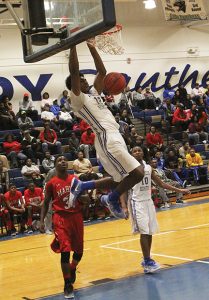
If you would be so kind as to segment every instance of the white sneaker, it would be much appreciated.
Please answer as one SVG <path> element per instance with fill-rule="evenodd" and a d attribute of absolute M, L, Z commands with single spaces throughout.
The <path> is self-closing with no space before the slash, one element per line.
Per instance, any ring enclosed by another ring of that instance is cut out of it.
<path fill-rule="evenodd" d="M 165 202 L 164 206 L 165 204 L 165 208 L 170 208 L 170 203 L 166 202 Z"/>
<path fill-rule="evenodd" d="M 49 235 L 52 235 L 54 233 L 52 231 L 48 230 L 46 230 L 45 233 Z"/>

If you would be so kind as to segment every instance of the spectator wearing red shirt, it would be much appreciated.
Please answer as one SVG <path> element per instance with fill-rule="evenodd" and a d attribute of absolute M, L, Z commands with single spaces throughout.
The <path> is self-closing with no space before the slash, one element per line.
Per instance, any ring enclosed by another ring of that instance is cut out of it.
<path fill-rule="evenodd" d="M 35 188 L 35 184 L 31 182 L 31 183 L 28 184 L 28 188 L 24 191 L 24 194 L 25 204 L 27 212 L 27 217 L 28 215 L 27 221 L 28 229 L 29 227 L 28 233 L 30 233 L 33 231 L 32 228 L 32 218 L 40 216 L 42 204 L 43 204 L 44 198 L 43 192 L 42 188 L 36 187 Z"/>
<path fill-rule="evenodd" d="M 27 159 L 27 156 L 22 153 L 21 149 L 21 145 L 17 140 L 16 142 L 15 138 L 13 134 L 8 134 L 5 136 L 5 140 L 3 143 L 3 149 L 5 150 L 7 157 L 10 161 L 10 167 L 13 168 L 17 168 L 18 166 L 18 159 L 24 161 Z"/>
<path fill-rule="evenodd" d="M 150 132 L 148 134 L 147 132 L 146 138 L 146 142 L 149 149 L 150 147 L 150 150 L 152 150 L 157 147 L 157 149 L 163 151 L 163 140 L 160 134 L 161 133 L 156 132 L 156 128 L 155 126 L 151 126 L 150 128 Z"/>
<path fill-rule="evenodd" d="M 80 150 L 84 152 L 85 158 L 89 159 L 89 154 L 93 152 L 95 155 L 94 141 L 95 143 L 95 135 L 90 127 L 87 128 L 87 129 L 81 136 L 80 144 L 79 149 Z"/>
<path fill-rule="evenodd" d="M 83 132 L 87 130 L 87 128 L 89 128 L 88 122 L 87 124 L 84 120 L 81 120 L 79 125 L 81 132 Z"/>
<path fill-rule="evenodd" d="M 61 142 L 57 140 L 57 136 L 56 132 L 52 129 L 50 128 L 50 124 L 49 122 L 45 122 L 44 126 L 44 130 L 40 132 L 40 137 L 39 135 L 40 140 L 42 143 L 42 149 L 44 153 L 49 150 L 55 154 L 60 154 L 62 153 Z"/>
<path fill-rule="evenodd" d="M 13 184 L 10 184 L 9 189 L 9 191 L 4 194 L 6 204 L 10 214 L 11 222 L 11 226 L 12 234 L 14 235 L 16 234 L 16 230 L 14 226 L 14 214 L 15 216 L 16 214 L 18 223 L 20 223 L 20 233 L 21 233 L 25 232 L 26 216 L 26 214 L 23 200 L 22 195 L 22 193 L 15 188 L 17 187 Z"/>
<path fill-rule="evenodd" d="M 183 131 L 187 130 L 188 126 L 190 119 L 189 121 L 189 116 L 185 110 L 184 111 L 184 106 L 183 104 L 179 104 L 179 106 L 175 111 L 173 115 L 173 119 L 172 121 L 173 125 L 177 127 L 179 131 Z"/>

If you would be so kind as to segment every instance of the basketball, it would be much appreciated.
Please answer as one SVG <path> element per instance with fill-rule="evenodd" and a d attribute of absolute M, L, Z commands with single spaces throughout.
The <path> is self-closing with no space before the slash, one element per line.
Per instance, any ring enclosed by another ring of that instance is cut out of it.
<path fill-rule="evenodd" d="M 125 77 L 120 73 L 115 72 L 111 72 L 106 75 L 104 79 L 104 89 L 108 94 L 113 95 L 117 95 L 121 93 L 125 88 L 127 84 L 126 83 Z"/>

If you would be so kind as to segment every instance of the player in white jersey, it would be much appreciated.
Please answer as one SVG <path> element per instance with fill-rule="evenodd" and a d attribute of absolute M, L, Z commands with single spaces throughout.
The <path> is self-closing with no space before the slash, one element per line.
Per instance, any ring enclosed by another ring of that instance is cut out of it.
<path fill-rule="evenodd" d="M 144 273 L 151 273 L 159 269 L 161 266 L 152 259 L 150 254 L 152 242 L 152 235 L 158 231 L 158 224 L 156 216 L 156 213 L 153 201 L 151 197 L 151 182 L 152 180 L 159 186 L 165 189 L 185 194 L 189 194 L 191 192 L 187 189 L 180 189 L 163 182 L 160 178 L 156 176 L 152 169 L 150 165 L 146 164 L 143 158 L 143 150 L 139 147 L 134 147 L 131 151 L 132 155 L 137 159 L 139 163 L 144 165 L 144 177 L 142 181 L 134 186 L 131 191 L 129 197 L 129 211 L 132 223 L 132 227 L 133 233 L 140 233 L 140 242 L 143 255 L 142 267 L 144 268 Z"/>
<path fill-rule="evenodd" d="M 76 116 L 80 117 L 90 125 L 96 136 L 95 143 L 96 151 L 100 161 L 107 173 L 113 177 L 111 178 L 107 178 L 92 182 L 88 182 L 82 183 L 75 179 L 71 189 L 73 201 L 75 200 L 79 193 L 86 189 L 102 188 L 109 187 L 116 187 L 111 194 L 102 196 L 102 203 L 107 204 L 115 216 L 124 217 L 119 202 L 120 195 L 142 180 L 144 173 L 143 168 L 136 159 L 129 154 L 125 143 L 119 131 L 119 126 L 114 117 L 107 107 L 100 95 L 104 87 L 104 78 L 106 74 L 106 70 L 102 61 L 95 47 L 87 43 L 95 64 L 97 71 L 94 83 L 94 87 L 98 94 L 89 94 L 89 85 L 85 78 L 79 71 L 79 66 L 76 48 L 75 46 L 70 50 L 69 65 L 70 76 L 66 80 L 66 86 L 71 92 L 70 98 L 71 100 L 71 105 Z"/>

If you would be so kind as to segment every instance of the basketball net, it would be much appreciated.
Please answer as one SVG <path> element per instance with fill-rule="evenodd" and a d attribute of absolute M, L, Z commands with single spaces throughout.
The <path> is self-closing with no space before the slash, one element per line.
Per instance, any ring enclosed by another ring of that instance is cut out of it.
<path fill-rule="evenodd" d="M 107 54 L 116 55 L 120 55 L 124 53 L 124 49 L 122 45 L 122 35 L 121 37 L 122 26 L 118 24 L 117 25 L 108 31 L 96 36 L 94 39 L 90 39 L 90 41 L 87 41 L 91 44 L 95 47 L 96 47 L 103 52 Z"/>

